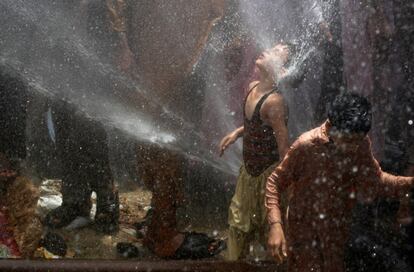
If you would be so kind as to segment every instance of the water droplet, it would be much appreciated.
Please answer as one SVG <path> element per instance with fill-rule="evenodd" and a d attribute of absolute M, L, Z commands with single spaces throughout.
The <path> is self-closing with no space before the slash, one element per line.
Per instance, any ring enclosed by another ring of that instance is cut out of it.
<path fill-rule="evenodd" d="M 319 217 L 321 220 L 325 219 L 326 215 L 322 213 L 320 215 L 319 213 Z"/>
<path fill-rule="evenodd" d="M 408 123 L 409 125 L 413 125 L 414 121 L 413 123 L 413 120 L 409 120 Z"/>
<path fill-rule="evenodd" d="M 352 172 L 355 173 L 358 171 L 358 167 L 357 166 L 353 166 L 352 168 Z"/>
<path fill-rule="evenodd" d="M 350 200 L 351 199 L 355 199 L 355 192 L 351 192 L 349 195 Z"/>

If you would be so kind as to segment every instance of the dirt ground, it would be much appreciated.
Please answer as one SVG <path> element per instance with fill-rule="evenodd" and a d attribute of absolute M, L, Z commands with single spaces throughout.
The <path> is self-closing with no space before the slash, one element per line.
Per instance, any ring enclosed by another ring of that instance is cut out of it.
<path fill-rule="evenodd" d="M 151 192 L 141 187 L 136 186 L 135 188 L 128 187 L 127 191 L 120 189 L 120 227 L 118 232 L 112 235 L 104 235 L 95 231 L 93 221 L 83 227 L 72 230 L 62 229 L 55 231 L 63 236 L 68 246 L 67 258 L 92 259 L 123 259 L 124 257 L 117 254 L 116 247 L 117 243 L 122 242 L 128 242 L 138 247 L 141 252 L 141 256 L 136 259 L 143 260 L 157 260 L 158 258 L 142 246 L 142 235 L 138 234 L 134 226 L 135 223 L 143 221 L 150 205 L 152 195 Z M 225 229 L 215 230 L 207 227 L 203 228 L 198 226 L 207 224 L 191 224 L 191 220 L 187 218 L 183 218 L 180 223 L 180 226 L 183 231 L 194 231 L 205 232 L 210 235 L 215 235 L 224 239 L 226 235 Z M 59 192 L 59 186 L 56 181 L 48 185 L 46 191 L 50 191 Z M 95 200 L 92 196 L 93 203 Z"/>

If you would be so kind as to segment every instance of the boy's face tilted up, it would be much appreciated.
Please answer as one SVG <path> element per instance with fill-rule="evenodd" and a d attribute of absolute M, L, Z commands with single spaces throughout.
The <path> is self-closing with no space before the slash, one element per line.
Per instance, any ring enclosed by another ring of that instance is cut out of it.
<path fill-rule="evenodd" d="M 256 61 L 256 66 L 260 69 L 258 70 L 263 71 L 267 73 L 273 73 L 277 71 L 275 70 L 281 69 L 287 62 L 289 58 L 289 48 L 287 45 L 283 44 L 278 44 L 272 48 L 266 50 L 260 55 Z"/>

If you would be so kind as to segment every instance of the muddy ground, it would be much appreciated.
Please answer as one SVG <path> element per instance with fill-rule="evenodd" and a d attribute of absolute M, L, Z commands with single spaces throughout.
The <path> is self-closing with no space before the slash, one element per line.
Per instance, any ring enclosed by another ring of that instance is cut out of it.
<path fill-rule="evenodd" d="M 140 260 L 157 260 L 158 258 L 142 246 L 142 234 L 137 232 L 134 224 L 143 221 L 150 207 L 152 193 L 141 186 L 129 186 L 124 189 L 120 188 L 120 227 L 118 232 L 112 235 L 104 235 L 95 231 L 92 219 L 86 226 L 75 229 L 61 229 L 56 231 L 63 236 L 68 246 L 68 258 L 91 259 L 125 259 L 117 253 L 116 248 L 117 243 L 122 242 L 127 242 L 131 243 L 139 248 L 141 252 Z M 184 231 L 194 231 L 205 232 L 211 235 L 226 239 L 226 226 L 212 227 L 214 223 L 214 218 L 205 218 L 205 222 L 200 222 L 201 216 L 195 219 L 186 213 L 186 209 L 181 209 L 178 214 L 180 229 Z M 44 204 L 39 204 L 39 208 L 43 215 L 55 205 L 59 205 L 60 192 L 60 180 L 44 182 L 41 188 L 41 196 Z M 94 203 L 95 199 L 92 195 L 92 200 Z M 216 258 L 222 259 L 222 255 Z M 48 201 L 54 202 L 51 205 Z"/>

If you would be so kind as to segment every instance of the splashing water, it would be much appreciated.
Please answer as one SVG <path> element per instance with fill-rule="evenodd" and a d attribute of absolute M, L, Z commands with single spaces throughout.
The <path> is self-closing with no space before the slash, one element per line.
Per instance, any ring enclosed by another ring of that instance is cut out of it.
<path fill-rule="evenodd" d="M 289 74 L 302 73 L 302 70 L 306 71 L 302 82 L 299 87 L 294 90 L 290 88 L 280 90 L 283 92 L 289 106 L 289 131 L 291 140 L 314 126 L 313 114 L 320 92 L 321 60 L 318 54 L 318 48 L 321 37 L 319 29 L 320 23 L 324 21 L 323 14 L 329 13 L 330 7 L 330 3 L 325 3 L 321 7 L 319 2 L 313 0 L 297 1 L 279 0 L 275 1 L 267 0 L 250 1 L 246 0 L 240 1 L 240 12 L 245 23 L 261 49 L 271 48 L 276 44 L 280 42 L 287 42 L 295 44 L 297 51 L 293 57 L 287 70 Z"/>
<path fill-rule="evenodd" d="M 76 10 L 68 11 L 64 4 L 53 1 L 41 1 L 5 0 L 0 4 L 2 8 L 0 22 L 2 24 L 0 48 L 0 64 L 9 66 L 20 73 L 28 83 L 31 90 L 56 99 L 62 99 L 76 106 L 78 110 L 89 117 L 97 120 L 108 126 L 115 127 L 139 140 L 154 142 L 170 149 L 176 150 L 193 159 L 200 160 L 226 173 L 237 174 L 241 160 L 241 143 L 237 142 L 236 147 L 228 151 L 223 159 L 217 159 L 212 146 L 197 145 L 194 153 L 194 141 L 188 141 L 189 137 L 201 144 L 207 136 L 192 129 L 194 125 L 188 122 L 181 116 L 160 103 L 160 99 L 132 80 L 122 75 L 111 63 L 110 59 L 97 54 L 99 47 L 87 36 L 77 20 L 80 20 Z M 315 49 L 313 37 L 317 19 L 314 18 L 315 1 L 311 1 L 299 11 L 296 4 L 289 1 L 276 1 L 264 0 L 254 1 L 242 0 L 238 11 L 243 24 L 254 37 L 261 48 L 267 48 L 281 40 L 290 41 L 295 40 L 299 47 L 299 52 L 289 68 L 290 73 L 296 71 Z M 234 98 L 228 96 L 223 98 L 222 89 L 227 87 L 219 82 L 225 82 L 223 65 L 213 65 L 203 73 L 207 81 L 209 95 L 213 100 L 217 118 L 221 123 L 215 137 L 219 139 L 240 124 L 228 106 Z M 292 131 L 303 131 L 307 125 L 301 126 L 304 122 L 301 115 L 296 116 L 295 112 L 310 112 L 313 96 L 305 92 L 301 94 L 302 100 L 291 102 L 291 120 L 295 127 Z M 140 106 L 161 108 L 164 115 L 182 126 L 184 132 L 179 135 L 158 124 L 153 117 L 140 110 Z M 119 98 L 126 94 L 113 94 L 114 86 L 127 92 L 132 93 L 134 97 L 144 97 L 146 104 L 137 106 L 135 101 L 126 101 Z M 216 43 L 210 42 L 203 54 L 207 58 L 223 48 Z M 301 24 L 308 24 L 308 28 L 300 28 Z M 219 67 L 215 74 L 211 71 Z M 218 40 L 226 37 L 214 37 Z"/>
<path fill-rule="evenodd" d="M 2 34 L 2 39 L 0 45 L 0 65 L 11 68 L 20 74 L 28 84 L 30 91 L 36 92 L 53 99 L 61 99 L 75 106 L 83 114 L 100 122 L 109 127 L 114 127 L 141 141 L 148 141 L 179 152 L 194 160 L 200 160 L 221 171 L 233 174 L 230 169 L 215 161 L 209 152 L 205 150 L 191 151 L 194 147 L 190 142 L 185 140 L 182 135 L 176 135 L 158 124 L 153 117 L 138 109 L 141 107 L 162 109 L 162 114 L 181 126 L 186 133 L 191 133 L 193 137 L 201 139 L 203 136 L 192 130 L 193 124 L 187 122 L 164 105 L 160 104 L 159 100 L 153 93 L 149 93 L 135 82 L 124 76 L 110 64 L 110 60 L 98 55 L 96 46 L 78 26 L 77 19 L 75 11 L 70 12 L 53 1 L 30 2 L 29 1 L 2 1 Z M 130 104 L 112 95 L 114 86 L 144 98 L 145 104 L 136 106 L 136 100 Z"/>

